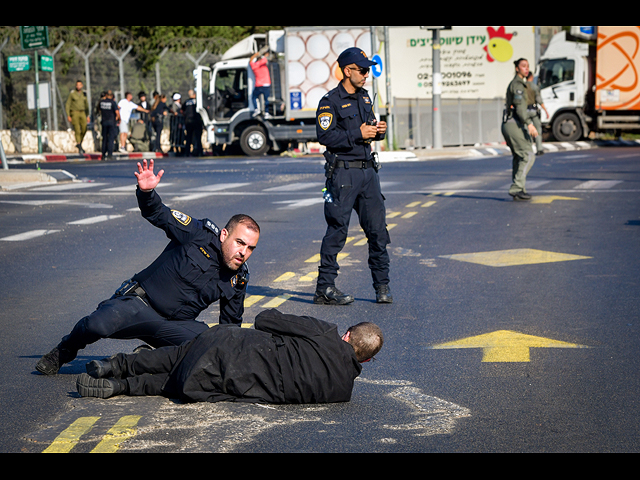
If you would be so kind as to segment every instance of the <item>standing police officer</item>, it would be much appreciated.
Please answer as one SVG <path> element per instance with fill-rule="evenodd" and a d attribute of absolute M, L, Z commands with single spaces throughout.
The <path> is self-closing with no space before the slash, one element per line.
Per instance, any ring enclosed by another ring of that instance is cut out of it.
<path fill-rule="evenodd" d="M 202 139 L 203 129 L 204 128 L 201 116 L 197 110 L 197 100 L 195 91 L 191 90 L 189 92 L 189 98 L 182 107 L 182 114 L 184 115 L 186 132 L 186 146 L 185 155 L 188 156 L 200 157 L 203 153 Z"/>
<path fill-rule="evenodd" d="M 99 110 L 101 115 L 102 133 L 102 156 L 103 160 L 108 160 L 112 158 L 115 144 L 118 133 L 118 125 L 120 121 L 120 115 L 117 103 L 114 100 L 114 95 L 112 91 L 108 91 L 106 95 L 101 100 L 99 104 Z"/>
<path fill-rule="evenodd" d="M 507 90 L 505 120 L 502 127 L 504 137 L 513 155 L 513 183 L 509 192 L 515 201 L 530 201 L 532 197 L 527 193 L 526 186 L 527 176 L 535 162 L 535 155 L 533 149 L 533 139 L 538 138 L 538 132 L 528 111 L 528 85 L 527 78 L 530 72 L 528 60 L 522 59 L 515 62 L 516 70 L 516 75 Z"/>
<path fill-rule="evenodd" d="M 349 48 L 337 59 L 345 79 L 320 101 L 317 113 L 317 129 L 319 142 L 327 147 L 326 153 L 327 189 L 325 208 L 325 216 L 328 227 L 322 244 L 318 283 L 314 303 L 321 305 L 347 305 L 354 302 L 353 296 L 343 294 L 335 285 L 339 268 L 337 257 L 346 243 L 352 211 L 356 211 L 369 242 L 369 265 L 372 275 L 378 303 L 393 303 L 389 285 L 390 258 L 387 249 L 390 239 L 386 223 L 386 211 L 378 174 L 379 164 L 376 156 L 372 154 L 371 142 L 384 140 L 387 129 L 387 123 L 376 121 L 371 98 L 364 88 L 372 66 L 377 64 L 368 59 L 366 54 L 359 48 Z"/>
<path fill-rule="evenodd" d="M 156 190 L 165 171 L 154 174 L 154 161 L 148 168 L 146 159 L 143 165 L 139 164 L 137 198 L 142 215 L 153 225 L 165 231 L 171 243 L 152 265 L 123 284 L 111 299 L 101 303 L 96 311 L 79 322 L 68 336 L 64 337 L 58 346 L 38 362 L 36 369 L 44 375 L 55 375 L 63 365 L 75 359 L 79 351 L 103 338 L 127 340 L 140 339 L 155 348 L 181 345 L 210 329 L 205 323 L 196 321 L 199 315 L 213 303 L 220 301 L 220 324 L 241 326 L 249 274 L 246 263 L 257 246 L 261 230 L 256 222 L 246 215 L 234 216 L 222 230 L 209 220 L 196 220 L 185 214 L 164 206 Z"/>

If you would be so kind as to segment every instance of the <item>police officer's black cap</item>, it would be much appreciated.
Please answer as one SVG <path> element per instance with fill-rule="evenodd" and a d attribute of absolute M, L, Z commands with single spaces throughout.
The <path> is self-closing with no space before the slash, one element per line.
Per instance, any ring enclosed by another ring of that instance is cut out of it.
<path fill-rule="evenodd" d="M 369 68 L 378 64 L 370 60 L 369 59 L 364 51 L 357 47 L 353 47 L 346 50 L 339 56 L 338 61 L 339 66 L 343 68 L 353 64 L 363 68 Z"/>

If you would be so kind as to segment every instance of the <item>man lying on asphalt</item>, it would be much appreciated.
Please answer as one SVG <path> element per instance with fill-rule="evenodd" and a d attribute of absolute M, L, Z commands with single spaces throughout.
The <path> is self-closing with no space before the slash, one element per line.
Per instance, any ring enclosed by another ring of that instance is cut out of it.
<path fill-rule="evenodd" d="M 84 397 L 109 398 L 121 395 L 130 396 L 161 396 L 189 403 L 207 402 L 212 403 L 225 401 L 276 404 L 317 404 L 350 402 L 355 379 L 363 372 L 361 364 L 371 361 L 383 347 L 384 339 L 380 328 L 371 323 L 362 323 L 352 327 L 343 336 L 339 335 L 337 326 L 318 319 L 283 314 L 276 310 L 267 310 L 257 316 L 254 329 L 240 329 L 222 325 L 210 329 L 191 342 L 178 347 L 167 347 L 151 351 L 144 350 L 133 355 L 119 354 L 107 360 L 90 362 L 87 366 L 87 373 L 79 376 L 77 382 L 78 393 Z"/>

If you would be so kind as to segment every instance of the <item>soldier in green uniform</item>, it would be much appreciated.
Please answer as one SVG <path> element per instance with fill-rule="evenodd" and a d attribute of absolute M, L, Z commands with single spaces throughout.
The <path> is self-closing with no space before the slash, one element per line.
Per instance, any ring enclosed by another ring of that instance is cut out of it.
<path fill-rule="evenodd" d="M 78 80 L 76 84 L 76 89 L 71 92 L 66 104 L 66 111 L 69 121 L 73 126 L 76 139 L 76 146 L 81 154 L 83 154 L 82 143 L 87 132 L 87 125 L 90 121 L 90 109 L 86 95 L 83 91 L 83 82 Z"/>
<path fill-rule="evenodd" d="M 538 133 L 528 112 L 528 93 L 529 86 L 527 80 L 529 73 L 529 62 L 525 59 L 521 59 L 515 62 L 516 74 L 507 91 L 506 109 L 502 129 L 503 135 L 513 155 L 513 183 L 508 193 L 517 201 L 529 201 L 532 197 L 526 192 L 526 179 L 535 162 L 535 155 L 533 149 L 533 139 L 537 138 Z"/>
<path fill-rule="evenodd" d="M 548 117 L 550 116 L 542 99 L 540 87 L 534 81 L 534 75 L 530 72 L 527 79 L 529 83 L 528 84 L 529 89 L 528 94 L 528 109 L 534 125 L 539 134 L 536 140 L 536 156 L 544 155 L 542 135 L 542 126 L 541 109 L 544 109 Z"/>

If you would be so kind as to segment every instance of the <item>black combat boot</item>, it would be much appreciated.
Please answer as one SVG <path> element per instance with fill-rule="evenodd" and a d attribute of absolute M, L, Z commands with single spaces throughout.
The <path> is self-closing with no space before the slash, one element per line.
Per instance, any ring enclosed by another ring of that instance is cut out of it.
<path fill-rule="evenodd" d="M 389 285 L 379 285 L 375 287 L 377 299 L 377 304 L 393 304 L 393 299 Z"/>
<path fill-rule="evenodd" d="M 90 397 L 103 399 L 107 399 L 124 394 L 127 389 L 127 384 L 124 380 L 110 379 L 96 379 L 87 374 L 81 374 L 77 380 L 77 392 L 83 397 Z"/>
<path fill-rule="evenodd" d="M 72 361 L 75 359 L 76 356 L 65 350 L 60 349 L 57 347 L 41 358 L 35 367 L 37 371 L 44 375 L 49 376 L 57 375 L 60 369 L 63 365 Z"/>
<path fill-rule="evenodd" d="M 333 305 L 342 306 L 352 304 L 355 300 L 353 296 L 347 295 L 344 294 L 335 287 L 328 287 L 328 288 L 317 291 L 314 300 L 314 304 L 319 305 Z"/>
<path fill-rule="evenodd" d="M 111 358 L 99 361 L 92 361 L 86 365 L 87 374 L 93 378 L 98 379 L 111 378 L 122 379 L 123 373 L 115 356 Z"/>

